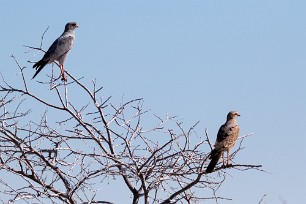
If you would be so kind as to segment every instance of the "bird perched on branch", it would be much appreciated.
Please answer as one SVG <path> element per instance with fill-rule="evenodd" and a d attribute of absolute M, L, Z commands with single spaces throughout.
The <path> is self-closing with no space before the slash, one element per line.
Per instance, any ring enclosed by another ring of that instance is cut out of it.
<path fill-rule="evenodd" d="M 75 35 L 74 31 L 78 26 L 76 22 L 70 22 L 66 24 L 65 29 L 61 36 L 55 40 L 43 57 L 42 59 L 33 65 L 33 68 L 37 68 L 35 69 L 37 70 L 32 79 L 36 77 L 36 76 L 47 64 L 52 63 L 56 61 L 59 65 L 61 70 L 61 79 L 65 81 L 67 81 L 66 77 L 64 73 L 64 63 L 67 56 L 69 52 L 72 48 L 74 43 Z"/>
<path fill-rule="evenodd" d="M 236 111 L 232 111 L 228 113 L 226 122 L 219 129 L 214 147 L 210 154 L 210 158 L 211 160 L 206 170 L 207 173 L 211 173 L 214 169 L 218 162 L 221 156 L 222 156 L 223 165 L 225 166 L 231 164 L 230 163 L 230 155 L 229 153 L 235 144 L 237 139 L 239 135 L 240 128 L 239 127 L 236 118 L 241 115 Z M 227 153 L 227 164 L 225 165 L 224 158 L 224 154 L 225 150 Z"/>

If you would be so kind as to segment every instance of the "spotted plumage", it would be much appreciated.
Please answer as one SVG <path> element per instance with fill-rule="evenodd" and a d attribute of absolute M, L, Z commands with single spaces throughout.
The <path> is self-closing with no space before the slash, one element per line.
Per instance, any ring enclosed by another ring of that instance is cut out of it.
<path fill-rule="evenodd" d="M 210 154 L 210 158 L 211 160 L 206 170 L 207 173 L 211 173 L 214 169 L 222 155 L 223 165 L 229 165 L 230 163 L 230 157 L 229 153 L 235 144 L 237 139 L 238 139 L 240 129 L 237 122 L 236 118 L 241 115 L 236 111 L 232 111 L 228 113 L 226 122 L 219 129 L 214 147 Z M 227 164 L 225 164 L 224 159 L 224 154 L 225 150 L 227 153 Z"/>

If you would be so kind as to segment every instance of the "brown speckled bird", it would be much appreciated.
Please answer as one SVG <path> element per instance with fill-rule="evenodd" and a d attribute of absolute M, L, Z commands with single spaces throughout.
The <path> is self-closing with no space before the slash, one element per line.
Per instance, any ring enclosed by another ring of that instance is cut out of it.
<path fill-rule="evenodd" d="M 230 151 L 233 147 L 234 146 L 239 135 L 240 128 L 239 127 L 236 118 L 241 115 L 236 111 L 232 111 L 228 113 L 226 122 L 219 129 L 214 147 L 210 154 L 210 158 L 211 160 L 206 170 L 207 173 L 211 173 L 214 169 L 218 162 L 221 156 L 222 156 L 223 165 L 225 165 L 224 158 L 224 153 L 226 150 L 227 154 L 227 162 L 226 166 L 230 164 Z"/>
<path fill-rule="evenodd" d="M 62 80 L 66 81 L 67 80 L 64 74 L 64 63 L 67 56 L 70 50 L 72 49 L 75 37 L 74 29 L 78 27 L 78 26 L 76 22 L 71 22 L 66 24 L 65 29 L 61 36 L 55 40 L 43 57 L 42 59 L 33 65 L 33 68 L 37 68 L 35 69 L 37 70 L 32 79 L 36 77 L 36 76 L 47 64 L 52 63 L 55 61 L 59 64 L 61 70 L 61 74 Z"/>

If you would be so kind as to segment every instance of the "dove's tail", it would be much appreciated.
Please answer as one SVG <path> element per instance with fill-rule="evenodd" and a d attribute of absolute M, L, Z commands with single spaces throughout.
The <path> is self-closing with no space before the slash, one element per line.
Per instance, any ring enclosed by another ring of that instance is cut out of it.
<path fill-rule="evenodd" d="M 218 162 L 221 156 L 222 152 L 216 151 L 215 149 L 213 150 L 212 151 L 210 155 L 211 160 L 208 166 L 207 167 L 206 171 L 207 173 L 211 173 L 214 169 Z"/>
<path fill-rule="evenodd" d="M 37 70 L 33 77 L 31 78 L 34 79 L 39 72 L 43 69 L 48 62 L 48 61 L 41 60 L 39 61 L 33 65 L 33 69 L 34 68 Z"/>

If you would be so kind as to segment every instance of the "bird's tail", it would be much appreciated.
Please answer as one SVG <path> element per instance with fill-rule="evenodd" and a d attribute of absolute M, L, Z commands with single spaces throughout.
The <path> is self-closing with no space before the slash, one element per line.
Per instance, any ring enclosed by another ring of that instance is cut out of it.
<path fill-rule="evenodd" d="M 215 149 L 211 151 L 210 156 L 211 160 L 209 164 L 206 169 L 207 174 L 208 173 L 211 173 L 214 169 L 218 162 L 221 156 L 222 152 L 216 151 Z"/>
<path fill-rule="evenodd" d="M 48 62 L 49 61 L 45 61 L 41 60 L 39 61 L 33 65 L 33 69 L 34 68 L 37 70 L 33 77 L 31 78 L 34 79 L 39 72 L 45 67 Z"/>

